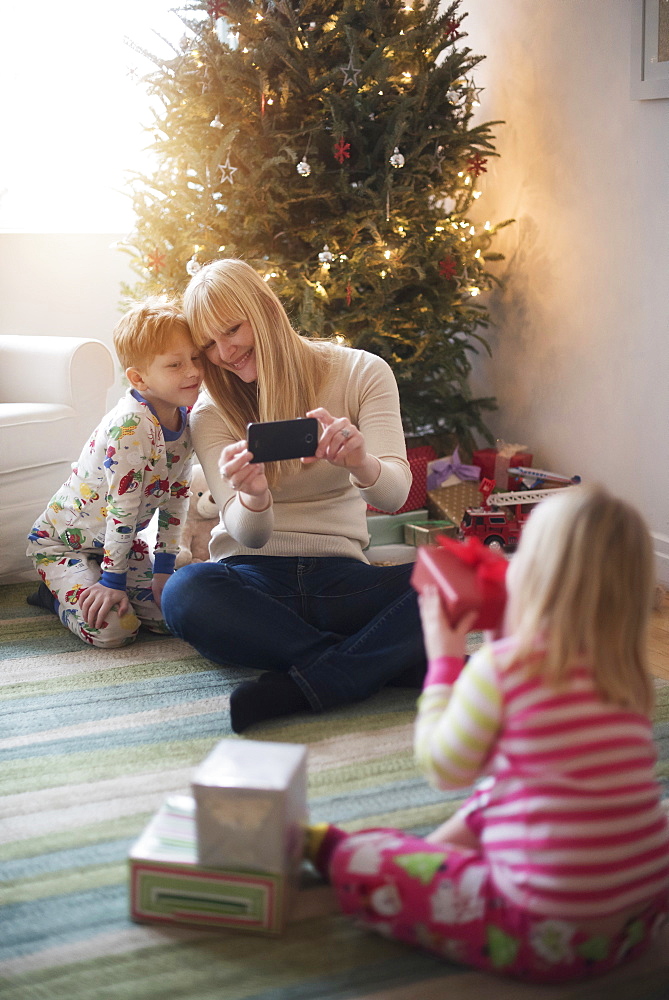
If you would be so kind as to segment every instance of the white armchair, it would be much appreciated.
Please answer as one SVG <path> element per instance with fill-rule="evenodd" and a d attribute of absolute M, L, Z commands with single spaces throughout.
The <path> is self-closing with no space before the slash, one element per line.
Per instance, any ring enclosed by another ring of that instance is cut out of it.
<path fill-rule="evenodd" d="M 86 440 L 105 412 L 107 391 L 114 381 L 114 361 L 108 348 L 101 341 L 67 337 L 0 335 L 0 584 L 38 579 L 25 553 L 28 533 L 35 519 L 46 506 L 52 495 L 66 479 Z"/>

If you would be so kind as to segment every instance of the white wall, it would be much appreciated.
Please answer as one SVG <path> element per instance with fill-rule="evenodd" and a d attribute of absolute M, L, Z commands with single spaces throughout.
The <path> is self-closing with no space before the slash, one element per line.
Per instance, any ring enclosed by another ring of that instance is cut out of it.
<path fill-rule="evenodd" d="M 489 160 L 478 211 L 481 221 L 515 217 L 516 223 L 500 234 L 497 243 L 508 259 L 496 269 L 507 285 L 488 300 L 497 327 L 489 333 L 494 358 L 477 364 L 472 384 L 476 393 L 497 395 L 500 410 L 489 419 L 493 431 L 505 440 L 530 444 L 537 465 L 605 482 L 642 509 L 654 534 L 662 580 L 669 581 L 669 299 L 665 290 L 669 251 L 669 100 L 635 101 L 630 100 L 630 49 L 632 0 L 463 0 L 470 48 L 487 57 L 475 72 L 476 85 L 483 86 L 481 118 L 506 120 L 497 130 L 498 160 Z M 126 255 L 110 248 L 115 235 L 0 235 L 0 331 L 93 336 L 111 345 L 111 332 L 119 316 L 119 283 L 134 280 Z M 108 403 L 119 394 L 115 385 Z"/>
<path fill-rule="evenodd" d="M 653 531 L 661 579 L 669 583 L 669 299 L 667 292 L 669 245 L 669 100 L 630 100 L 631 0 L 465 0 L 467 45 L 487 57 L 475 72 L 476 85 L 483 86 L 481 120 L 505 120 L 496 130 L 499 159 L 489 161 L 476 214 L 498 222 L 512 216 L 518 221 L 498 236 L 498 246 L 508 258 L 495 272 L 505 279 L 505 289 L 487 300 L 497 327 L 490 333 L 493 360 L 477 363 L 472 385 L 475 393 L 496 395 L 500 407 L 489 423 L 498 438 L 531 445 L 536 465 L 604 482 L 642 509 Z"/>

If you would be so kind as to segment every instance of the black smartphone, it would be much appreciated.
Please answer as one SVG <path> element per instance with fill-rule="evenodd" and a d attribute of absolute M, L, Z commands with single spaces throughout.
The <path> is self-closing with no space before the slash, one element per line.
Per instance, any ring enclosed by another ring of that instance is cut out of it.
<path fill-rule="evenodd" d="M 263 463 L 310 456 L 314 455 L 318 444 L 319 424 L 317 418 L 297 418 L 299 419 L 251 423 L 247 424 L 247 449 L 253 453 L 252 463 Z"/>

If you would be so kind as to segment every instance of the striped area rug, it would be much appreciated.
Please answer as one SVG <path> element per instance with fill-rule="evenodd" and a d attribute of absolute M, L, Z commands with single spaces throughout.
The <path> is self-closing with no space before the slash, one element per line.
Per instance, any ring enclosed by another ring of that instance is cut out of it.
<path fill-rule="evenodd" d="M 0 996 L 5 1000 L 264 1000 L 435 1000 L 448 997 L 460 1000 L 597 1000 L 665 1000 L 669 995 L 669 934 L 665 933 L 644 960 L 596 983 L 566 987 L 531 987 L 466 970 L 368 933 L 337 913 L 328 886 L 306 878 L 287 929 L 279 938 L 133 924 L 128 917 L 127 856 L 129 848 L 168 793 L 188 792 L 191 772 L 221 738 L 231 736 L 227 709 L 230 690 L 247 672 L 218 669 L 177 639 L 145 635 L 132 647 L 104 653 L 84 646 L 49 615 L 24 603 L 31 586 L 0 587 L 0 870 Z M 464 793 L 448 795 L 431 790 L 413 766 L 411 746 L 415 691 L 388 688 L 366 703 L 322 716 L 300 716 L 255 727 L 248 738 L 303 743 L 309 746 L 309 793 L 312 820 L 332 820 L 350 830 L 386 824 L 424 834 L 456 808 Z M 669 789 L 669 683 L 658 687 L 657 738 L 660 776 Z"/>

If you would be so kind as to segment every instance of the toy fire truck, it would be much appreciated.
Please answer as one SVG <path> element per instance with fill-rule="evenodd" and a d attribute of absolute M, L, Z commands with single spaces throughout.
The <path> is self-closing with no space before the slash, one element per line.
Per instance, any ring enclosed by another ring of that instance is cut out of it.
<path fill-rule="evenodd" d="M 520 539 L 522 528 L 534 505 L 543 499 L 581 481 L 579 476 L 567 477 L 545 471 L 522 467 L 513 467 L 508 470 L 509 476 L 517 479 L 525 488 L 494 494 L 495 480 L 485 479 L 479 484 L 483 502 L 481 506 L 466 509 L 460 525 L 458 536 L 462 539 L 472 536 L 479 538 L 485 545 L 511 551 L 515 549 Z M 551 488 L 533 488 L 549 482 L 557 485 Z M 528 482 L 532 483 L 531 487 L 523 485 Z"/>

